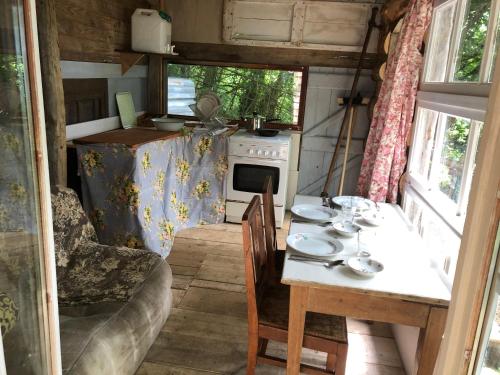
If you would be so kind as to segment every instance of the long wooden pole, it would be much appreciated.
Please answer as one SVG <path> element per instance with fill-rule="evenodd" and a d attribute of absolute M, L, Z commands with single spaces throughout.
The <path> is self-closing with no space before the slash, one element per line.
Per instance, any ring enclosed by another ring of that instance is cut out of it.
<path fill-rule="evenodd" d="M 367 49 L 373 29 L 376 25 L 376 19 L 378 8 L 372 8 L 372 12 L 362 50 L 353 82 L 348 103 L 347 103 L 345 112 L 338 138 L 330 164 L 327 177 L 321 196 L 326 198 L 328 195 L 328 190 L 331 183 L 336 162 L 344 135 L 348 121 L 350 109 L 351 109 L 356 93 L 357 87 L 361 72 L 363 59 Z"/>
<path fill-rule="evenodd" d="M 357 107 L 353 106 L 350 111 L 349 121 L 348 126 L 348 130 L 344 155 L 343 161 L 340 181 L 337 195 L 342 195 L 345 181 L 345 177 L 347 166 L 348 159 L 352 138 L 353 127 L 356 122 L 357 116 Z"/>
<path fill-rule="evenodd" d="M 47 138 L 47 145 L 49 164 L 49 171 L 51 184 L 66 185 L 67 181 L 66 128 L 66 118 L 65 111 L 64 94 L 60 64 L 60 53 L 58 39 L 58 33 L 56 15 L 56 0 L 36 0 L 36 8 L 40 57 L 44 102 L 45 121 Z"/>

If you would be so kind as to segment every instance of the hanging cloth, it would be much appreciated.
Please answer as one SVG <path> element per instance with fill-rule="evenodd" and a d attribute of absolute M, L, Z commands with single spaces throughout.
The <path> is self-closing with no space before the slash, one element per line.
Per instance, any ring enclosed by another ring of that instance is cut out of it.
<path fill-rule="evenodd" d="M 419 50 L 422 45 L 426 29 L 430 23 L 432 12 L 432 0 L 410 0 L 408 11 L 404 19 L 401 31 L 396 45 L 389 57 L 385 77 L 374 110 L 374 114 L 370 128 L 358 183 L 358 190 L 361 195 L 378 202 L 383 201 L 396 202 L 398 189 L 398 183 L 406 164 L 406 141 L 411 128 L 420 71 L 423 60 Z"/>

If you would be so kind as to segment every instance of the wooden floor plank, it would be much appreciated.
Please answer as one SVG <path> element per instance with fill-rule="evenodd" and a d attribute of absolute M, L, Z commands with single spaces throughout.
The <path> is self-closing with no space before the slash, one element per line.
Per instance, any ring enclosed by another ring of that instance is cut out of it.
<path fill-rule="evenodd" d="M 369 322 L 357 320 L 355 319 L 347 318 L 347 328 L 349 332 L 380 337 L 393 338 L 392 328 L 390 324 L 378 322 Z"/>
<path fill-rule="evenodd" d="M 183 230 L 177 233 L 176 232 L 176 237 L 180 238 L 200 240 L 211 241 L 226 243 L 238 244 L 242 245 L 242 235 L 238 232 L 230 231 L 214 230 L 208 229 L 208 226 L 203 226 L 201 227 Z"/>
<path fill-rule="evenodd" d="M 241 244 L 237 244 L 220 242 L 193 239 L 176 237 L 172 250 L 171 255 L 176 253 L 203 254 L 203 255 L 210 254 L 224 255 L 226 256 L 243 257 L 243 252 Z"/>
<path fill-rule="evenodd" d="M 247 314 L 246 299 L 246 294 L 241 293 L 194 287 L 190 287 L 187 291 L 179 306 L 180 308 L 217 314 L 235 316 L 246 318 Z"/>
<path fill-rule="evenodd" d="M 207 280 L 200 280 L 195 278 L 191 283 L 191 286 L 196 287 L 212 289 L 242 293 L 246 293 L 246 289 L 245 285 L 236 284 L 230 283 Z"/>
<path fill-rule="evenodd" d="M 164 364 L 158 364 L 150 362 L 143 362 L 141 366 L 136 373 L 136 375 L 202 375 L 223 374 L 219 372 L 208 371 L 197 369 L 192 369 L 184 367 L 179 367 L 171 365 L 166 367 Z"/>

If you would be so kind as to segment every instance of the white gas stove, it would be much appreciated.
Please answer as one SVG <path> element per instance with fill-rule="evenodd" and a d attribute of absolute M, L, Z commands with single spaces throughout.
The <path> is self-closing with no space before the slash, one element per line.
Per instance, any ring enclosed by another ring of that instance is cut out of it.
<path fill-rule="evenodd" d="M 273 180 L 273 187 L 276 223 L 281 228 L 284 219 L 288 177 L 291 137 L 288 132 L 281 132 L 273 137 L 263 137 L 245 130 L 240 130 L 230 137 L 228 154 L 229 172 L 227 183 L 226 221 L 240 223 L 242 216 L 253 196 L 262 192 L 265 178 L 270 175 Z"/>

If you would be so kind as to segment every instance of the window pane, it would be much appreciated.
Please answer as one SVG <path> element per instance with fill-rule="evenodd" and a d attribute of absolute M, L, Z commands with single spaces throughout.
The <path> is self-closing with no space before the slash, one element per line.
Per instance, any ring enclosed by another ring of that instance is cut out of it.
<path fill-rule="evenodd" d="M 456 5 L 456 2 L 452 2 L 435 10 L 434 19 L 432 43 L 428 60 L 426 80 L 428 82 L 444 82 L 446 78 L 446 70 L 451 37 L 453 28 L 453 23 Z"/>
<path fill-rule="evenodd" d="M 439 115 L 437 111 L 421 108 L 418 111 L 417 122 L 418 129 L 415 136 L 415 140 L 414 144 L 415 150 L 412 160 L 411 170 L 412 174 L 417 174 L 420 179 L 426 181 L 430 178 L 431 157 L 434 146 L 436 126 Z"/>
<path fill-rule="evenodd" d="M 473 82 L 478 82 L 487 33 L 487 28 L 490 15 L 491 1 L 487 0 L 469 0 L 468 6 L 461 33 L 461 38 L 457 58 L 454 77 L 454 81 Z"/>
<path fill-rule="evenodd" d="M 215 92 L 221 99 L 223 108 L 219 113 L 228 119 L 238 119 L 251 116 L 254 111 L 266 117 L 268 122 L 273 122 L 288 124 L 296 124 L 298 119 L 298 111 L 300 99 L 301 72 L 267 69 L 254 69 L 239 67 L 228 67 L 176 64 L 168 64 L 168 114 L 193 115 L 188 105 L 194 103 L 196 98 L 208 92 Z"/>
<path fill-rule="evenodd" d="M 438 161 L 436 178 L 439 190 L 456 203 L 458 203 L 459 196 L 463 174 L 466 151 L 469 136 L 470 120 L 460 118 L 451 116 L 445 116 L 445 122 L 442 131 L 442 141 L 437 144 L 436 151 L 440 150 L 438 159 L 433 159 Z"/>

